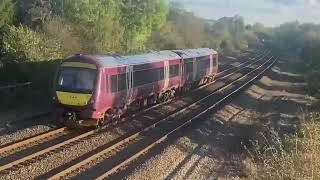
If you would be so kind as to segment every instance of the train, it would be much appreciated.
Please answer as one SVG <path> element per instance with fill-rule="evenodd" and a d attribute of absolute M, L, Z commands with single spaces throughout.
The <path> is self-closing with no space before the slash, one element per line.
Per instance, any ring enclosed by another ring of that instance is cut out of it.
<path fill-rule="evenodd" d="M 83 127 L 100 127 L 110 122 L 115 121 L 128 112 L 133 112 L 155 104 L 165 102 L 179 95 L 199 86 L 212 82 L 218 71 L 218 52 L 209 48 L 201 48 L 198 49 L 166 50 L 143 54 L 125 56 L 115 55 L 84 55 L 80 54 L 74 55 L 63 60 L 59 66 L 54 80 L 53 113 L 63 124 L 70 124 Z"/>

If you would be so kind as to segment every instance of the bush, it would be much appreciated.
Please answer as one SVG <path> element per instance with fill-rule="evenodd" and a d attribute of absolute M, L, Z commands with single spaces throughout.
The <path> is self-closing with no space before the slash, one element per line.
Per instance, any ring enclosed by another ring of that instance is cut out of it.
<path fill-rule="evenodd" d="M 250 151 L 251 157 L 250 161 L 247 159 L 245 163 L 249 168 L 245 168 L 253 171 L 249 175 L 250 179 L 263 179 L 274 180 L 297 179 L 320 179 L 320 119 L 318 114 L 311 114 L 302 119 L 300 130 L 293 136 L 286 136 L 282 138 L 276 133 L 272 133 L 274 134 L 273 138 L 266 138 L 266 142 L 257 142 L 253 151 Z"/>
<path fill-rule="evenodd" d="M 61 48 L 66 55 L 77 54 L 83 53 L 82 49 L 83 49 L 81 41 L 81 36 L 79 32 L 77 32 L 77 31 L 73 24 L 72 24 L 62 17 L 56 16 L 48 18 L 49 19 L 44 22 L 43 26 L 43 30 L 46 35 L 52 39 L 54 38 L 60 42 L 61 46 Z"/>
<path fill-rule="evenodd" d="M 4 50 L 3 50 L 6 56 L 4 61 L 9 61 L 9 60 L 18 62 L 25 61 L 41 61 L 54 59 L 58 59 L 62 57 L 61 44 L 57 40 L 48 38 L 43 34 L 33 31 L 29 28 L 21 25 L 19 27 L 11 26 L 8 27 L 3 37 L 3 42 Z M 10 62 L 5 62 L 8 63 Z"/>
<path fill-rule="evenodd" d="M 308 89 L 311 94 L 319 93 L 320 85 L 320 72 L 316 70 L 313 71 L 307 75 L 306 80 L 307 78 Z"/>
<path fill-rule="evenodd" d="M 0 3 L 0 27 L 1 27 L 6 24 L 10 24 L 13 21 L 15 13 L 14 10 L 14 6 L 15 6 L 12 0 L 1 0 Z"/>

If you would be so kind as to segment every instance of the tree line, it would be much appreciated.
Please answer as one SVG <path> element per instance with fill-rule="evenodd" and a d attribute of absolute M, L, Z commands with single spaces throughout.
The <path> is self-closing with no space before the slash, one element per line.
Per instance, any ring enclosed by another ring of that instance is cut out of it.
<path fill-rule="evenodd" d="M 320 77 L 319 53 L 320 41 L 320 26 L 315 24 L 303 24 L 295 22 L 286 23 L 274 28 L 269 28 L 260 23 L 252 24 L 246 24 L 241 16 L 226 17 L 216 20 L 209 20 L 200 18 L 184 9 L 181 5 L 173 1 L 161 0 L 1 0 L 0 5 L 0 67 L 7 64 L 18 64 L 22 62 L 39 62 L 60 59 L 73 54 L 99 54 L 116 53 L 123 54 L 168 49 L 193 48 L 207 47 L 216 49 L 221 54 L 227 54 L 231 52 L 261 43 L 278 50 L 278 52 L 290 54 L 292 58 L 301 60 L 311 68 L 308 78 L 311 82 Z M 320 88 L 320 84 L 311 83 L 313 90 Z"/>
<path fill-rule="evenodd" d="M 122 54 L 165 49 L 209 47 L 229 51 L 235 49 L 247 47 L 249 41 L 253 41 L 257 39 L 252 30 L 247 30 L 242 17 L 238 16 L 227 18 L 223 18 L 216 21 L 202 19 L 183 9 L 181 5 L 163 0 L 2 0 L 0 3 L 0 29 L 1 63 L 6 63 L 26 61 L 41 61 L 60 58 L 76 53 L 89 54 L 122 53 Z"/>

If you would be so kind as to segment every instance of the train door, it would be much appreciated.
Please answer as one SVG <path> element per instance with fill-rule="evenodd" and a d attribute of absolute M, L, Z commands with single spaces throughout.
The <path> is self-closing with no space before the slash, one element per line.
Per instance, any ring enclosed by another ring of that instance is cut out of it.
<path fill-rule="evenodd" d="M 210 75 L 213 74 L 214 62 L 212 62 L 216 60 L 213 60 L 213 55 L 210 55 L 210 66 L 209 73 Z"/>
<path fill-rule="evenodd" d="M 126 75 L 127 79 L 126 77 L 127 91 L 127 104 L 130 104 L 132 102 L 133 96 L 133 66 L 127 66 Z"/>
<path fill-rule="evenodd" d="M 183 65 L 184 67 L 184 73 L 185 83 L 189 82 L 193 82 L 195 73 L 194 72 L 194 59 L 192 58 L 188 58 L 190 59 L 184 59 Z"/>
<path fill-rule="evenodd" d="M 169 68 L 170 70 L 169 65 L 169 61 L 164 61 L 164 79 L 165 81 L 163 89 L 165 89 L 165 90 L 169 87 L 170 75 Z"/>
<path fill-rule="evenodd" d="M 198 75 L 198 68 L 196 67 L 198 67 L 197 63 L 198 65 L 197 60 L 197 58 L 193 58 L 193 82 L 198 80 L 199 76 Z"/>

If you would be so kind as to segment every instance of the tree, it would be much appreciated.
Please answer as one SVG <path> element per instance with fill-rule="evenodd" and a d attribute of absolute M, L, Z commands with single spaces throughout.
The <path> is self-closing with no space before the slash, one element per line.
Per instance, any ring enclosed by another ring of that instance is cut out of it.
<path fill-rule="evenodd" d="M 32 28 L 37 30 L 41 29 L 43 24 L 46 20 L 46 19 L 50 17 L 51 13 L 51 7 L 50 0 L 16 0 L 17 6 L 17 18 L 19 22 Z"/>
<path fill-rule="evenodd" d="M 115 51 L 119 51 L 122 49 L 120 40 L 122 36 L 123 32 L 120 22 L 120 15 L 119 2 L 115 0 L 56 0 L 51 2 L 53 9 L 54 14 L 64 17 L 71 22 L 82 38 L 84 48 L 82 49 L 84 53 L 102 53 Z"/>
<path fill-rule="evenodd" d="M 61 49 L 61 45 L 55 39 L 50 39 L 44 35 L 33 31 L 29 28 L 22 25 L 18 27 L 12 26 L 9 27 L 7 32 L 5 32 L 3 40 L 5 55 L 9 58 L 6 58 L 9 64 L 12 61 L 16 62 L 27 61 L 43 61 L 53 59 L 57 59 L 62 57 Z"/>
<path fill-rule="evenodd" d="M 153 29 L 159 29 L 165 23 L 166 17 L 168 10 L 167 4 L 165 0 L 121 0 L 120 6 L 121 12 L 121 24 L 125 30 L 123 41 L 124 47 L 126 51 L 130 51 L 140 49 L 144 49 L 144 44 L 149 38 L 151 34 Z"/>
<path fill-rule="evenodd" d="M 12 0 L 1 0 L 0 3 L 0 28 L 6 24 L 10 24 L 13 20 L 14 19 L 15 11 L 14 6 L 15 8 L 14 2 L 13 4 Z"/>
<path fill-rule="evenodd" d="M 168 21 L 164 26 L 164 27 L 159 30 L 153 32 L 151 37 L 148 43 L 148 47 L 152 49 L 164 50 L 167 49 L 178 49 L 185 48 L 184 38 L 182 37 L 180 32 L 178 32 L 178 30 L 176 26 L 170 21 Z"/>

